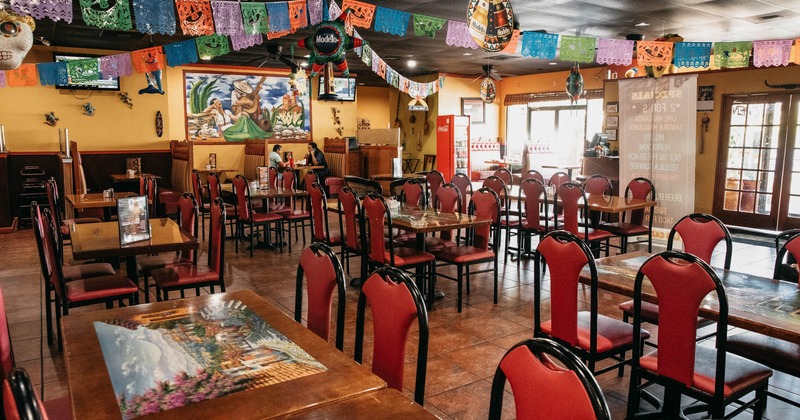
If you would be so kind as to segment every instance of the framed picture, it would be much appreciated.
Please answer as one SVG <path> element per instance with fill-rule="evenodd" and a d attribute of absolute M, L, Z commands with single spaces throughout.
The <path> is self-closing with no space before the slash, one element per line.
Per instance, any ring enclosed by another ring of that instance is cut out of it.
<path fill-rule="evenodd" d="M 293 95 L 288 73 L 276 74 L 254 70 L 246 73 L 222 72 L 183 72 L 185 95 L 186 138 L 192 141 L 227 142 L 244 142 L 248 139 L 267 139 L 272 142 L 291 143 L 310 142 L 311 124 L 311 110 L 310 89 L 299 95 Z"/>
<path fill-rule="evenodd" d="M 209 164 L 211 168 L 212 169 L 216 169 L 217 163 L 217 157 L 216 153 L 209 153 Z"/>
<path fill-rule="evenodd" d="M 697 111 L 713 111 L 714 105 L 714 98 L 715 86 L 698 86 Z"/>
<path fill-rule="evenodd" d="M 617 129 L 606 129 L 605 132 L 607 134 L 609 142 L 610 141 L 616 141 L 617 139 Z"/>
<path fill-rule="evenodd" d="M 128 169 L 129 170 L 135 171 L 133 173 L 138 176 L 142 173 L 141 168 L 141 158 L 138 157 L 134 158 L 126 158 L 126 173 Z"/>
<path fill-rule="evenodd" d="M 471 123 L 479 123 L 481 124 L 485 122 L 485 104 L 481 98 L 461 98 L 461 111 L 462 115 L 469 116 Z"/>
<path fill-rule="evenodd" d="M 147 197 L 143 195 L 117 199 L 117 203 L 119 234 L 120 245 L 124 246 L 133 243 L 148 240 L 151 238 L 148 209 L 148 202 Z"/>
<path fill-rule="evenodd" d="M 619 123 L 619 116 L 606 116 L 605 125 L 606 128 L 617 128 Z"/>
<path fill-rule="evenodd" d="M 269 167 L 265 166 L 257 166 L 258 173 L 258 177 L 259 189 L 265 190 L 269 189 Z"/>
<path fill-rule="evenodd" d="M 293 152 L 291 151 L 285 151 L 283 154 L 283 162 L 286 163 L 290 162 L 293 158 Z"/>
<path fill-rule="evenodd" d="M 618 102 L 610 102 L 606 104 L 606 114 L 615 114 L 619 112 L 619 106 Z"/>

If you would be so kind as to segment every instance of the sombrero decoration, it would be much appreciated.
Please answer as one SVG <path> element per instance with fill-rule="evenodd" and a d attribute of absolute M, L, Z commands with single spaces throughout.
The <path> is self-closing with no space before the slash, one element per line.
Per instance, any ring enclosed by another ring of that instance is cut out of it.
<path fill-rule="evenodd" d="M 345 20 L 349 14 L 349 10 L 343 13 L 336 20 L 330 21 L 323 21 L 314 27 L 314 34 L 310 37 L 298 41 L 299 46 L 311 50 L 309 61 L 311 68 L 311 77 L 317 75 L 326 63 L 331 62 L 336 66 L 337 70 L 341 71 L 344 77 L 349 76 L 349 70 L 345 56 L 346 50 L 362 46 L 362 40 L 349 35 L 345 27 Z"/>

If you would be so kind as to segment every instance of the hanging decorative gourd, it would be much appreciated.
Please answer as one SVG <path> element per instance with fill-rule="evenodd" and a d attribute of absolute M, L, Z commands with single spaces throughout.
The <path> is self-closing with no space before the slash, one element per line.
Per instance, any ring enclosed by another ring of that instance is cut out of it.
<path fill-rule="evenodd" d="M 513 34 L 514 20 L 514 15 L 509 0 L 470 0 L 467 11 L 467 16 L 469 31 L 478 46 L 489 52 L 498 52 L 504 49 L 511 40 Z"/>
<path fill-rule="evenodd" d="M 579 71 L 579 67 L 577 63 L 575 63 L 572 68 L 566 80 L 566 92 L 567 92 L 572 104 L 573 104 L 580 98 L 584 91 L 584 81 L 582 76 Z"/>
<path fill-rule="evenodd" d="M 33 45 L 33 31 L 35 28 L 35 22 L 33 18 L 29 16 L 22 16 L 15 13 L 10 10 L 0 10 L 0 53 L 0 70 L 11 70 L 16 69 L 21 65 L 23 60 Z"/>
<path fill-rule="evenodd" d="M 496 87 L 494 81 L 491 77 L 486 77 L 482 82 L 480 88 L 480 96 L 483 101 L 488 104 L 493 103 L 496 97 Z"/>
<path fill-rule="evenodd" d="M 298 46 L 311 50 L 309 61 L 311 68 L 311 76 L 315 77 L 320 71 L 326 63 L 333 63 L 336 67 L 345 77 L 349 76 L 349 70 L 345 55 L 347 50 L 353 48 L 362 46 L 362 40 L 351 36 L 347 31 L 345 27 L 345 21 L 349 16 L 348 10 L 333 21 L 324 21 L 320 23 L 313 28 L 314 34 L 310 37 L 298 41 Z"/>

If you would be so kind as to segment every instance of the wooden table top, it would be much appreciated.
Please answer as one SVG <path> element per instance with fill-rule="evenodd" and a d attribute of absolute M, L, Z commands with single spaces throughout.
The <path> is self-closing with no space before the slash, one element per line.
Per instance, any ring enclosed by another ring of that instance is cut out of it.
<path fill-rule="evenodd" d="M 725 288 L 729 304 L 728 321 L 729 325 L 800 344 L 800 290 L 797 284 L 726 270 L 715 268 Z M 633 252 L 599 259 L 596 261 L 599 288 L 623 295 L 632 297 L 635 277 L 639 268 L 651 254 L 644 252 Z M 701 316 L 714 319 L 718 316 L 718 302 L 715 294 L 711 294 L 704 301 L 700 309 Z M 657 304 L 654 291 L 650 282 L 645 281 L 643 285 L 643 299 Z M 586 283 L 589 279 L 588 267 L 581 272 L 581 281 Z"/>
<path fill-rule="evenodd" d="M 395 389 L 386 388 L 382 390 L 351 398 L 335 403 L 313 408 L 305 411 L 289 414 L 281 419 L 360 419 L 369 420 L 378 418 L 433 419 L 438 418 Z"/>
<path fill-rule="evenodd" d="M 413 233 L 426 233 L 464 228 L 470 228 L 484 225 L 492 223 L 490 219 L 456 213 L 438 213 L 433 210 L 426 210 L 412 209 L 407 207 L 405 208 L 391 210 L 392 220 L 393 226 Z"/>
<path fill-rule="evenodd" d="M 159 179 L 162 177 L 149 173 L 137 174 L 133 176 L 129 176 L 124 173 L 122 174 L 110 174 L 111 177 L 114 182 L 125 182 L 129 181 L 138 180 L 142 174 L 147 177 L 155 177 Z"/>
<path fill-rule="evenodd" d="M 103 193 L 70 194 L 65 194 L 65 199 L 76 209 L 101 208 L 112 207 L 116 207 L 117 199 L 130 197 L 135 195 L 137 195 L 131 192 L 116 192 L 113 197 L 104 197 Z"/>
<path fill-rule="evenodd" d="M 371 176 L 370 178 L 377 181 L 392 181 L 402 179 L 414 179 L 423 180 L 426 178 L 425 175 L 410 173 L 412 174 L 404 174 L 398 177 L 388 173 L 386 174 L 376 174 Z"/>
<path fill-rule="evenodd" d="M 198 249 L 198 243 L 196 239 L 186 232 L 182 230 L 176 222 L 168 218 L 150 219 L 151 239 L 122 246 L 119 241 L 119 229 L 118 222 L 108 222 L 77 224 L 70 225 L 73 256 L 76 260 L 82 260 L 118 256 L 125 256 L 192 249 Z"/>
<path fill-rule="evenodd" d="M 659 205 L 656 200 L 644 199 L 597 194 L 586 194 L 586 200 L 590 209 L 596 211 L 607 213 L 621 213 L 629 211 L 648 208 Z M 509 190 L 509 198 L 513 200 L 520 198 L 520 187 L 514 184 Z M 551 202 L 553 198 L 551 193 L 547 193 Z M 583 203 L 579 201 L 579 206 L 583 207 Z M 526 197 L 522 193 L 521 198 Z"/>
<path fill-rule="evenodd" d="M 94 324 L 97 321 L 123 320 L 165 311 L 171 316 L 189 311 L 198 311 L 211 305 L 239 301 L 323 366 L 327 370 L 261 387 L 253 388 L 158 413 L 147 417 L 156 419 L 217 418 L 272 418 L 306 410 L 320 409 L 329 404 L 338 403 L 386 388 L 384 381 L 311 332 L 252 291 L 245 290 L 101 311 L 95 311 L 69 315 L 63 318 L 64 354 L 73 415 L 77 419 L 120 419 L 120 411 Z"/>

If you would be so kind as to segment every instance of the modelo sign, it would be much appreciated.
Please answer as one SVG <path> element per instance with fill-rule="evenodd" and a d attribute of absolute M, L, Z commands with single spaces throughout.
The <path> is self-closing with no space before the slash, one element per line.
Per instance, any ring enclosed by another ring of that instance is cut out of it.
<path fill-rule="evenodd" d="M 338 52 L 342 43 L 342 39 L 336 28 L 328 26 L 321 26 L 314 36 L 314 44 L 320 56 L 330 56 Z"/>

